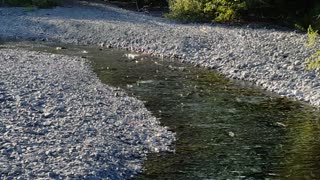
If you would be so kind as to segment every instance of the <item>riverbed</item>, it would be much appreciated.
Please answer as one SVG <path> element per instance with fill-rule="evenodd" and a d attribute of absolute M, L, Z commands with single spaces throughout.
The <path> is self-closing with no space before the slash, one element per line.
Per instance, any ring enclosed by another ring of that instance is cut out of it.
<path fill-rule="evenodd" d="M 161 121 L 162 125 L 167 126 L 177 134 L 177 140 L 174 145 L 175 153 L 155 153 L 149 154 L 144 164 L 144 172 L 136 177 L 136 179 L 265 179 L 297 179 L 304 178 L 315 179 L 320 178 L 320 154 L 318 150 L 320 146 L 320 113 L 310 106 L 273 94 L 268 93 L 257 87 L 244 82 L 225 79 L 211 70 L 200 68 L 168 59 L 161 59 L 114 49 L 101 49 L 94 47 L 68 46 L 64 49 L 57 48 L 53 45 L 36 45 L 32 47 L 25 47 L 28 49 L 61 54 L 81 56 L 90 61 L 94 71 L 102 82 L 123 89 L 131 96 L 136 97 L 144 102 L 148 110 Z"/>

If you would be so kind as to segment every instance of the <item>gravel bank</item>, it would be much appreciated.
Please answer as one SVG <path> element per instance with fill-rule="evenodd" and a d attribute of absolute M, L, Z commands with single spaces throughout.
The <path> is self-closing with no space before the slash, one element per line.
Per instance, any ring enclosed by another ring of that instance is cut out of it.
<path fill-rule="evenodd" d="M 127 96 L 124 92 L 101 83 L 85 61 L 80 58 L 26 51 L 24 50 L 0 49 L 0 56 L 0 179 L 36 179 L 43 178 L 64 179 L 68 178 L 75 179 L 126 179 L 141 171 L 141 167 L 147 152 L 156 152 L 169 150 L 168 146 L 174 139 L 174 135 L 165 128 L 160 126 L 158 121 L 146 110 L 142 102 Z"/>
<path fill-rule="evenodd" d="M 218 25 L 186 25 L 173 23 L 163 19 L 143 15 L 117 8 L 109 7 L 92 3 L 80 5 L 70 8 L 64 7 L 27 12 L 18 8 L 0 8 L 0 37 L 7 39 L 28 39 L 50 41 L 86 45 L 94 45 L 123 48 L 155 55 L 171 57 L 179 57 L 184 61 L 190 62 L 198 65 L 216 69 L 222 74 L 229 78 L 250 81 L 268 90 L 284 96 L 293 97 L 319 107 L 320 103 L 320 72 L 305 70 L 305 60 L 311 53 L 304 45 L 306 41 L 306 36 L 292 31 L 282 31 L 274 29 L 257 28 L 253 25 L 238 27 L 229 27 Z"/>

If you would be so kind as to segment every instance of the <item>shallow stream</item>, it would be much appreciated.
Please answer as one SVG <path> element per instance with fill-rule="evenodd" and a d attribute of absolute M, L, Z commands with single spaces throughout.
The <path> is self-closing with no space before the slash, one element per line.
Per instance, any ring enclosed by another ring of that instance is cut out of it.
<path fill-rule="evenodd" d="M 145 56 L 136 57 L 131 60 L 124 56 L 128 52 L 116 50 L 66 46 L 67 49 L 56 50 L 55 46 L 47 45 L 28 46 L 18 45 L 24 48 L 71 55 L 78 55 L 87 58 L 92 62 L 92 66 L 102 82 L 124 89 L 131 95 L 145 101 L 146 107 L 160 120 L 163 125 L 168 126 L 177 133 L 177 141 L 175 145 L 176 153 L 149 154 L 144 166 L 145 172 L 135 178 L 137 179 L 320 179 L 320 113 L 312 108 L 303 104 L 270 94 L 243 83 L 224 79 L 211 70 L 196 68 L 191 65 Z"/>

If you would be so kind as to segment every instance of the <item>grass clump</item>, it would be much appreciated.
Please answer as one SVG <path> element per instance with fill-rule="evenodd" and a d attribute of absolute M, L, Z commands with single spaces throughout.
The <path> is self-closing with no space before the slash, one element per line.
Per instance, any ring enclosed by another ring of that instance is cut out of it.
<path fill-rule="evenodd" d="M 25 11 L 31 12 L 37 10 L 32 6 L 27 6 L 23 8 Z"/>
<path fill-rule="evenodd" d="M 308 30 L 308 42 L 307 46 L 310 48 L 310 47 L 314 46 L 315 42 L 316 43 L 319 33 L 318 35 L 318 30 L 314 30 L 311 25 L 309 25 Z"/>
<path fill-rule="evenodd" d="M 317 52 L 312 55 L 310 59 L 308 59 L 307 64 L 307 69 L 310 70 L 320 70 L 320 49 L 318 49 Z"/>
<path fill-rule="evenodd" d="M 320 69 L 320 49 L 319 49 L 308 59 L 307 60 L 307 69 L 310 70 L 316 69 Z M 307 47 L 310 48 L 314 46 L 319 39 L 319 35 L 317 30 L 315 30 L 310 26 L 309 25 L 308 32 L 308 42 Z"/>

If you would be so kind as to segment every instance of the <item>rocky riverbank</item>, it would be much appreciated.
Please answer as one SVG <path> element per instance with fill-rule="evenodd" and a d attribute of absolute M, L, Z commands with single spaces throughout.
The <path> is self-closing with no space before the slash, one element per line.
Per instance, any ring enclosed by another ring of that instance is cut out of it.
<path fill-rule="evenodd" d="M 159 121 L 148 112 L 142 102 L 130 97 L 119 89 L 110 87 L 101 83 L 84 59 L 73 57 L 34 52 L 17 49 L 0 49 L 0 56 L 0 179 L 36 179 L 43 178 L 64 179 L 68 178 L 85 179 L 126 179 L 141 171 L 143 161 L 148 152 L 170 151 L 169 147 L 175 138 L 173 133 L 168 131 L 165 127 L 160 126 Z"/>
<path fill-rule="evenodd" d="M 0 177 L 43 178 L 91 178 L 103 178 L 120 179 L 127 178 L 141 171 L 141 164 L 147 152 L 168 150 L 168 146 L 174 139 L 174 135 L 165 128 L 160 126 L 158 121 L 144 108 L 143 103 L 114 88 L 101 84 L 88 65 L 80 58 L 40 53 L 21 50 L 1 49 L 0 54 L 0 150 Z M 215 69 L 228 78 L 249 81 L 267 90 L 284 96 L 296 98 L 318 107 L 320 106 L 320 71 L 305 71 L 305 60 L 313 52 L 305 47 L 306 36 L 297 32 L 258 27 L 253 25 L 235 27 L 218 25 L 190 24 L 180 24 L 159 18 L 147 16 L 121 9 L 93 3 L 83 3 L 69 7 L 61 7 L 31 11 L 27 11 L 22 8 L 0 8 L 0 39 L 9 40 L 29 40 L 120 48 L 165 57 L 173 57 L 196 65 Z"/>
<path fill-rule="evenodd" d="M 319 71 L 305 71 L 305 60 L 313 52 L 305 47 L 306 35 L 297 32 L 258 27 L 254 25 L 241 26 L 235 27 L 219 25 L 189 24 L 182 24 L 171 22 L 167 20 L 136 13 L 121 9 L 93 3 L 83 3 L 72 7 L 60 7 L 52 9 L 46 9 L 29 12 L 19 8 L 0 8 L 0 37 L 4 39 L 17 39 L 51 41 L 65 43 L 122 48 L 134 51 L 155 55 L 169 57 L 179 57 L 184 61 L 207 67 L 216 69 L 222 74 L 229 78 L 249 81 L 267 90 L 284 96 L 296 98 L 318 107 L 320 106 L 320 76 Z"/>

